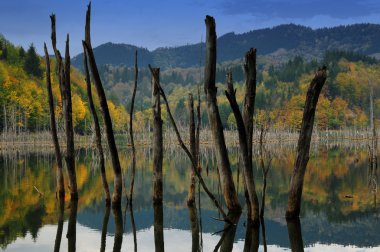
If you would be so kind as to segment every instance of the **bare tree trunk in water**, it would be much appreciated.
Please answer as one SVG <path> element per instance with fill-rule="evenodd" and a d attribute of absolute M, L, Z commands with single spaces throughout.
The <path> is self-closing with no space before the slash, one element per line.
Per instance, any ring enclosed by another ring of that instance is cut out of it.
<path fill-rule="evenodd" d="M 189 94 L 189 101 L 188 105 L 189 113 L 190 125 L 189 129 L 190 141 L 190 148 L 191 154 L 194 159 L 194 160 L 198 165 L 197 155 L 196 138 L 195 131 L 194 110 L 194 103 L 192 94 Z M 191 175 L 191 179 L 187 203 L 188 206 L 193 206 L 195 202 L 195 192 L 196 176 L 193 170 L 192 169 Z"/>
<path fill-rule="evenodd" d="M 222 183 L 223 193 L 227 207 L 230 211 L 241 212 L 241 207 L 239 203 L 232 176 L 228 154 L 223 133 L 223 128 L 218 109 L 216 97 L 217 93 L 217 89 L 215 85 L 216 65 L 216 41 L 215 22 L 214 18 L 210 16 L 206 16 L 205 22 L 206 24 L 206 52 L 205 75 L 205 81 L 204 85 L 206 96 L 206 100 L 209 122 L 212 133 L 212 137 L 215 147 L 216 156 L 220 172 Z"/>
<path fill-rule="evenodd" d="M 104 215 L 102 227 L 101 242 L 101 246 L 100 251 L 103 252 L 104 252 L 106 247 L 106 243 L 107 229 L 109 220 L 110 212 L 110 207 L 108 206 L 107 205 L 105 211 Z"/>
<path fill-rule="evenodd" d="M 227 222 L 231 223 L 231 221 L 224 211 L 222 207 L 219 203 L 217 199 L 215 197 L 210 191 L 204 181 L 200 173 L 197 168 L 197 164 L 194 159 L 190 152 L 184 143 L 182 139 L 175 121 L 171 112 L 170 107 L 168 102 L 164 91 L 161 86 L 159 86 L 159 90 L 161 95 L 164 100 L 169 117 L 177 137 L 180 146 L 184 151 L 189 158 L 191 162 L 193 171 L 197 176 L 200 184 L 206 193 L 222 215 L 223 215 L 223 220 Z M 149 67 L 152 73 L 152 69 L 149 64 Z"/>
<path fill-rule="evenodd" d="M 65 157 L 69 179 L 69 187 L 72 200 L 73 199 L 77 199 L 78 197 L 76 177 L 75 164 L 74 134 L 73 130 L 72 117 L 71 87 L 70 78 L 70 66 L 69 43 L 69 35 L 67 35 L 65 58 L 65 64 L 63 65 L 62 57 L 56 46 L 56 36 L 55 19 L 55 15 L 51 15 L 51 36 L 52 44 L 56 58 L 58 67 L 59 85 L 61 94 L 62 102 L 63 113 L 65 125 L 66 139 L 66 159 Z"/>
<path fill-rule="evenodd" d="M 54 247 L 54 252 L 59 252 L 61 243 L 63 230 L 64 218 L 64 211 L 65 203 L 64 198 L 59 198 L 58 201 L 59 199 L 58 219 L 57 230 Z"/>
<path fill-rule="evenodd" d="M 54 146 L 55 153 L 57 164 L 56 183 L 57 181 L 56 190 L 57 195 L 58 193 L 58 198 L 64 199 L 65 195 L 64 183 L 63 168 L 62 158 L 58 138 L 56 125 L 55 114 L 54 102 L 51 84 L 50 65 L 50 61 L 48 52 L 45 42 L 44 47 L 46 66 L 46 80 L 48 96 L 49 105 L 50 113 L 50 122 L 52 138 Z"/>
<path fill-rule="evenodd" d="M 136 152 L 134 143 L 133 128 L 133 119 L 134 105 L 137 87 L 138 74 L 137 55 L 137 49 L 135 52 L 135 73 L 134 86 L 132 98 L 130 113 L 130 125 L 129 130 L 131 142 L 132 150 L 132 175 L 130 188 L 129 199 L 130 204 L 132 204 L 134 186 L 136 163 Z"/>
<path fill-rule="evenodd" d="M 304 251 L 304 247 L 302 235 L 301 226 L 299 218 L 295 218 L 291 220 L 287 220 L 287 224 L 289 240 L 290 242 L 291 250 L 295 252 L 302 252 Z"/>
<path fill-rule="evenodd" d="M 301 205 L 301 201 L 304 177 L 309 157 L 310 143 L 311 139 L 316 108 L 319 96 L 322 88 L 326 80 L 327 75 L 326 72 L 326 68 L 325 66 L 321 69 L 319 69 L 311 83 L 307 92 L 306 100 L 304 109 L 302 122 L 301 129 L 298 142 L 296 162 L 291 180 L 290 185 L 288 200 L 288 205 L 286 213 L 286 218 L 290 219 L 299 217 Z"/>
<path fill-rule="evenodd" d="M 246 228 L 245 240 L 244 245 L 243 251 L 245 252 L 258 251 L 260 242 L 259 240 L 260 238 L 260 226 L 254 224 L 250 217 L 247 217 Z"/>
<path fill-rule="evenodd" d="M 245 125 L 238 105 L 236 99 L 236 90 L 234 90 L 232 78 L 232 73 L 229 72 L 227 75 L 227 89 L 225 92 L 227 99 L 228 99 L 236 120 L 239 138 L 240 158 L 243 164 L 243 176 L 245 183 L 246 190 L 248 191 L 249 200 L 250 204 L 249 205 L 252 209 L 247 213 L 251 213 L 251 219 L 255 225 L 259 225 L 259 211 L 258 200 L 255 188 L 255 185 L 253 177 L 252 161 L 249 160 L 247 137 L 245 129 Z"/>
<path fill-rule="evenodd" d="M 123 238 L 123 220 L 122 215 L 121 206 L 116 206 L 118 207 L 113 207 L 114 220 L 115 224 L 115 230 L 114 245 L 113 250 L 114 252 L 118 252 L 121 251 L 122 244 Z"/>
<path fill-rule="evenodd" d="M 189 216 L 191 228 L 192 238 L 192 252 L 197 252 L 201 251 L 200 247 L 199 232 L 199 228 L 198 219 L 197 210 L 194 203 L 194 205 L 188 207 L 189 211 Z"/>
<path fill-rule="evenodd" d="M 84 49 L 84 63 L 86 83 L 88 97 L 88 101 L 90 109 L 91 114 L 93 118 L 95 133 L 96 144 L 97 146 L 100 162 L 100 168 L 104 190 L 105 194 L 106 206 L 110 206 L 111 200 L 109 188 L 106 175 L 105 166 L 105 162 L 103 149 L 101 141 L 101 131 L 99 121 L 94 104 L 92 94 L 91 85 L 91 81 L 88 66 L 88 59 L 87 54 L 85 48 Z"/>
<path fill-rule="evenodd" d="M 68 240 L 68 251 L 71 252 L 75 252 L 76 250 L 76 230 L 77 218 L 77 214 L 78 200 L 71 200 L 70 203 L 70 213 L 68 223 L 67 235 L 66 236 Z"/>
<path fill-rule="evenodd" d="M 244 66 L 245 76 L 246 81 L 245 84 L 245 96 L 243 106 L 243 110 L 242 114 L 243 118 L 246 135 L 247 146 L 248 150 L 248 165 L 249 169 L 247 175 L 248 176 L 253 178 L 252 150 L 253 134 L 253 118 L 255 101 L 256 91 L 256 48 L 251 48 L 245 55 L 245 62 Z M 250 207 L 251 211 L 248 211 L 252 216 L 254 220 L 258 220 L 258 213 L 259 205 L 257 196 L 256 191 L 254 191 L 249 203 L 247 207 Z M 245 190 L 245 195 L 250 195 L 247 189 L 247 186 L 244 182 Z M 252 189 L 255 189 L 254 184 Z"/>
<path fill-rule="evenodd" d="M 160 69 L 158 68 L 151 69 L 152 79 L 152 95 L 153 107 L 152 105 L 153 113 L 153 198 L 154 204 L 162 204 L 163 195 L 162 188 L 162 173 L 163 151 L 163 141 L 162 130 L 161 107 L 159 87 L 160 87 L 159 81 Z"/>
<path fill-rule="evenodd" d="M 110 115 L 105 94 L 97 67 L 94 55 L 91 44 L 90 33 L 90 24 L 91 6 L 89 3 L 86 15 L 85 42 L 85 49 L 89 58 L 89 63 L 93 78 L 94 82 L 98 95 L 106 133 L 107 139 L 108 144 L 111 157 L 114 174 L 114 190 L 112 199 L 112 203 L 113 207 L 121 207 L 122 187 L 122 176 L 120 163 L 117 149 L 114 137 L 112 125 L 112 121 Z"/>
<path fill-rule="evenodd" d="M 133 235 L 134 247 L 134 251 L 137 252 L 137 237 L 135 221 L 134 216 L 133 208 L 132 204 L 129 204 L 130 214 L 131 223 L 132 227 Z"/>
<path fill-rule="evenodd" d="M 69 35 L 67 34 L 66 48 L 65 55 L 65 80 L 64 85 L 65 99 L 63 100 L 65 104 L 64 114 L 66 135 L 67 149 L 66 157 L 66 161 L 70 183 L 71 198 L 76 199 L 78 198 L 77 187 L 76 175 L 75 164 L 75 157 L 74 138 L 74 134 L 72 116 L 72 104 L 71 91 L 70 68 L 69 41 Z"/>
<path fill-rule="evenodd" d="M 161 252 L 165 251 L 164 246 L 164 241 L 163 222 L 163 208 L 162 204 L 156 204 L 152 207 L 154 207 L 154 233 L 155 251 L 157 252 Z"/>

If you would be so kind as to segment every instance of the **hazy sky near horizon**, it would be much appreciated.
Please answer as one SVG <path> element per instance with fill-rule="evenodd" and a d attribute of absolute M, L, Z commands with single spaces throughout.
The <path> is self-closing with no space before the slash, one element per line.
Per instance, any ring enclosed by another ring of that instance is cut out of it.
<path fill-rule="evenodd" d="M 92 45 L 96 46 L 106 42 L 125 43 L 145 47 L 151 50 L 158 47 L 183 45 L 197 43 L 205 36 L 205 29 L 204 20 L 205 14 L 215 16 L 218 36 L 231 32 L 241 33 L 261 28 L 272 27 L 279 24 L 292 23 L 309 26 L 313 28 L 328 27 L 357 23 L 380 23 L 380 0 L 247 0 L 144 0 L 92 0 Z M 0 7 L 0 33 L 13 43 L 27 48 L 33 42 L 38 52 L 42 52 L 43 41 L 47 41 L 51 52 L 50 29 L 50 14 L 55 12 L 57 21 L 58 46 L 63 49 L 66 34 L 70 33 L 71 49 L 71 55 L 74 56 L 82 51 L 81 42 L 84 36 L 85 12 L 89 1 L 73 0 L 1 0 Z"/>

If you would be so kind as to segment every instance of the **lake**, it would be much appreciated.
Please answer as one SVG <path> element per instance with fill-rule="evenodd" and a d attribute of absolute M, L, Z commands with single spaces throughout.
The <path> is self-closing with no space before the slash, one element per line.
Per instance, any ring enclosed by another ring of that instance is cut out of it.
<path fill-rule="evenodd" d="M 295 144 L 267 146 L 265 162 L 272 158 L 268 175 L 264 224 L 265 230 L 253 228 L 247 220 L 245 207 L 236 226 L 228 226 L 216 219 L 221 218 L 202 188 L 197 189 L 197 208 L 187 208 L 186 201 L 190 178 L 190 164 L 186 155 L 177 147 L 167 148 L 164 153 L 164 202 L 162 207 L 152 205 L 152 151 L 148 148 L 137 149 L 137 162 L 133 208 L 127 207 L 125 199 L 120 212 L 105 208 L 103 190 L 97 158 L 94 151 L 83 149 L 77 151 L 76 163 L 79 200 L 77 204 L 71 203 L 67 195 L 64 204 L 55 199 L 55 159 L 53 152 L 23 151 L 3 151 L 0 157 L 0 246 L 3 251 L 111 251 L 119 250 L 126 251 L 194 251 L 213 251 L 216 247 L 223 251 L 266 251 L 278 251 L 301 250 L 303 246 L 306 251 L 380 251 L 380 215 L 377 200 L 379 193 L 377 186 L 380 170 L 370 166 L 368 149 L 366 143 L 338 143 L 313 144 L 311 150 L 311 155 L 305 177 L 300 222 L 287 223 L 284 217 L 287 203 L 287 195 L 295 157 Z M 202 147 L 202 174 L 210 189 L 224 205 L 221 194 L 215 157 L 211 148 Z M 233 174 L 241 205 L 245 203 L 241 173 L 238 167 L 238 150 L 232 147 L 229 151 Z M 131 154 L 129 149 L 121 148 L 119 154 L 125 177 L 125 187 L 129 190 L 131 167 Z M 259 165 L 256 145 L 254 169 L 256 188 L 260 202 L 262 197 L 263 175 Z M 107 158 L 107 177 L 112 188 L 113 176 L 109 158 Z"/>

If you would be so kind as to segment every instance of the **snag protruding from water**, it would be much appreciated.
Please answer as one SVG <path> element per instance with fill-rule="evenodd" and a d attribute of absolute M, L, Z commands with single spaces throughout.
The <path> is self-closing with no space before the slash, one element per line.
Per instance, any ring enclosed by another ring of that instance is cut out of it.
<path fill-rule="evenodd" d="M 55 19 L 55 15 L 51 15 L 51 36 L 52 44 L 56 58 L 58 67 L 59 84 L 61 95 L 66 137 L 66 157 L 65 157 L 69 179 L 69 187 L 72 200 L 73 199 L 77 199 L 78 197 L 75 164 L 74 134 L 73 128 L 72 115 L 71 85 L 70 78 L 70 65 L 69 42 L 69 35 L 67 34 L 66 46 L 65 53 L 65 60 L 64 65 L 61 55 L 56 46 L 56 36 Z"/>
<path fill-rule="evenodd" d="M 50 61 L 48 52 L 46 44 L 44 42 L 44 47 L 46 66 L 46 79 L 48 98 L 50 114 L 50 122 L 52 138 L 54 146 L 55 153 L 57 164 L 56 183 L 57 181 L 56 190 L 59 199 L 63 199 L 65 196 L 64 182 L 63 169 L 62 157 L 58 138 L 56 122 L 55 117 L 55 112 L 54 101 L 51 84 Z"/>
<path fill-rule="evenodd" d="M 87 53 L 85 49 L 85 45 L 83 43 L 84 53 L 84 64 L 86 84 L 88 97 L 88 101 L 90 109 L 91 114 L 93 119 L 95 132 L 95 139 L 98 152 L 100 161 L 100 168 L 105 196 L 106 205 L 109 206 L 111 202 L 111 200 L 109 188 L 106 175 L 105 166 L 105 162 L 104 153 L 101 140 L 101 131 L 99 121 L 93 100 L 92 94 L 91 81 L 88 66 L 88 60 Z"/>
<path fill-rule="evenodd" d="M 307 94 L 305 104 L 302 121 L 301 129 L 298 142 L 296 160 L 294 169 L 290 184 L 287 209 L 286 214 L 286 219 L 298 218 L 300 213 L 302 192 L 303 188 L 303 182 L 307 164 L 309 159 L 310 144 L 311 140 L 316 109 L 320 93 L 327 77 L 326 68 L 325 66 L 318 70 L 310 84 Z"/>
<path fill-rule="evenodd" d="M 162 173 L 163 151 L 163 145 L 162 126 L 161 111 L 160 90 L 159 92 L 160 85 L 160 81 L 159 77 L 160 73 L 160 68 L 151 68 L 152 80 L 152 100 L 153 104 L 152 108 L 153 116 L 153 200 L 154 204 L 162 204 L 163 195 L 162 182 Z"/>
<path fill-rule="evenodd" d="M 188 106 L 189 114 L 190 125 L 189 129 L 190 141 L 190 148 L 191 154 L 196 163 L 198 164 L 197 156 L 196 135 L 195 129 L 194 110 L 194 106 L 193 95 L 189 94 Z M 191 175 L 190 188 L 189 188 L 187 204 L 190 206 L 194 205 L 195 201 L 195 192 L 196 176 L 192 168 Z"/>
<path fill-rule="evenodd" d="M 90 26 L 91 6 L 89 3 L 88 8 L 86 15 L 85 38 L 84 44 L 85 50 L 88 56 L 88 60 L 92 75 L 93 80 L 96 88 L 100 103 L 101 111 L 104 123 L 107 140 L 112 162 L 112 165 L 114 173 L 114 189 L 112 199 L 112 207 L 121 207 L 122 189 L 122 178 L 121 167 L 112 127 L 112 121 L 110 115 L 106 97 L 102 84 L 98 70 L 95 58 L 91 44 L 90 35 Z"/>
<path fill-rule="evenodd" d="M 206 102 L 209 122 L 212 134 L 212 139 L 214 143 L 217 162 L 220 169 L 220 178 L 221 176 L 223 194 L 227 207 L 230 211 L 241 212 L 241 207 L 239 203 L 232 176 L 232 173 L 224 136 L 223 131 L 223 127 L 220 116 L 216 98 L 217 90 L 215 83 L 216 73 L 216 41 L 215 22 L 214 18 L 210 16 L 206 16 L 205 22 L 206 26 L 206 54 L 204 82 L 204 86 L 206 97 Z"/>

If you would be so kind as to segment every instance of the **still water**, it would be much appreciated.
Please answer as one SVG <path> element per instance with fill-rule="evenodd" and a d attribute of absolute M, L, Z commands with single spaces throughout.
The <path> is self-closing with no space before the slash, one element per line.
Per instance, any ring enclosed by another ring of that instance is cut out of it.
<path fill-rule="evenodd" d="M 271 155 L 272 160 L 268 176 L 264 224 L 258 229 L 252 228 L 246 217 L 245 208 L 241 215 L 237 226 L 225 228 L 224 223 L 214 219 L 220 217 L 218 213 L 203 191 L 197 191 L 197 208 L 188 208 L 186 204 L 187 193 L 190 179 L 189 161 L 180 149 L 166 149 L 164 155 L 164 202 L 162 207 L 153 207 L 151 199 L 152 191 L 152 152 L 148 149 L 139 149 L 137 155 L 135 190 L 133 208 L 127 207 L 124 201 L 121 211 L 114 211 L 105 207 L 101 180 L 96 156 L 91 150 L 78 150 L 76 161 L 78 186 L 80 195 L 77 205 L 70 202 L 68 197 L 64 203 L 57 201 L 55 197 L 55 160 L 52 152 L 5 152 L 0 157 L 0 246 L 3 251 L 125 251 L 213 251 L 218 248 L 222 251 L 278 251 L 301 250 L 303 246 L 306 251 L 380 251 L 380 215 L 377 200 L 379 193 L 377 189 L 379 169 L 370 167 L 368 148 L 364 145 L 333 145 L 313 145 L 304 183 L 303 201 L 300 222 L 287 223 L 284 217 L 287 201 L 287 193 L 295 157 L 295 146 L 268 146 L 266 163 Z M 212 150 L 205 147 L 202 151 L 202 173 L 211 191 L 223 202 L 219 184 L 217 168 Z M 245 204 L 241 173 L 238 168 L 238 154 L 236 149 L 229 149 L 235 184 L 239 193 L 240 203 Z M 129 150 L 121 150 L 119 154 L 124 172 L 126 189 L 129 189 L 131 162 Z M 255 179 L 257 191 L 261 202 L 263 179 L 257 156 L 255 159 Z M 111 186 L 113 177 L 109 159 L 107 162 L 107 176 Z"/>

